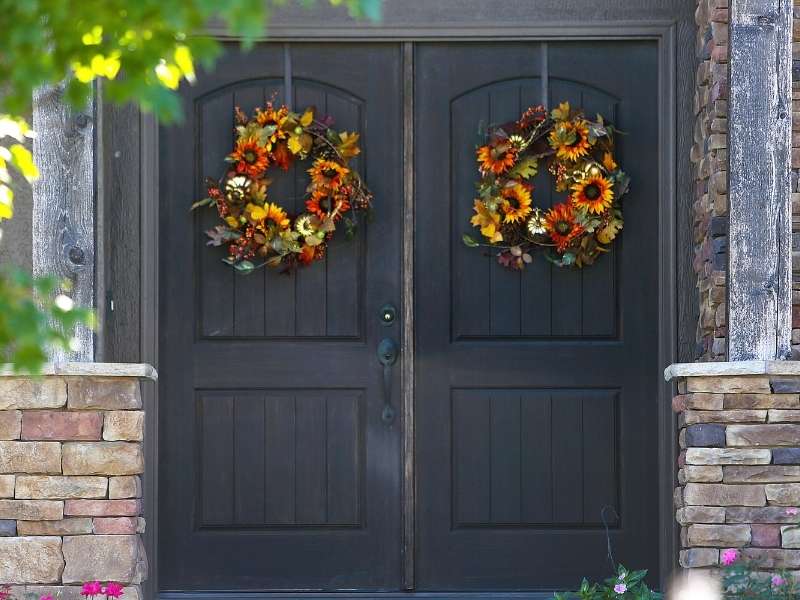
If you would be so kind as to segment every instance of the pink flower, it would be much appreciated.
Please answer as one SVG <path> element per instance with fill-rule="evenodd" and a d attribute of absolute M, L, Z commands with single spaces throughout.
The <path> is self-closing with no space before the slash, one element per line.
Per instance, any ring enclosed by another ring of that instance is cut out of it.
<path fill-rule="evenodd" d="M 790 516 L 794 516 L 798 515 L 799 511 L 798 508 L 792 507 L 786 509 L 786 514 Z"/>
<path fill-rule="evenodd" d="M 785 579 L 779 575 L 776 574 L 771 577 L 771 582 L 773 587 L 779 587 L 785 584 Z"/>
<path fill-rule="evenodd" d="M 90 582 L 87 582 L 82 585 L 81 595 L 88 597 L 93 597 L 102 593 L 102 587 L 99 581 L 94 581 Z"/>
<path fill-rule="evenodd" d="M 44 595 L 40 597 L 40 600 L 54 600 L 53 596 L 51 595 Z"/>
<path fill-rule="evenodd" d="M 123 586 L 118 583 L 112 582 L 108 582 L 103 592 L 108 598 L 120 598 L 123 594 Z"/>
<path fill-rule="evenodd" d="M 739 555 L 738 550 L 730 548 L 722 551 L 721 556 L 721 560 L 723 565 L 728 566 L 734 563 L 738 559 Z"/>
<path fill-rule="evenodd" d="M 0 600 L 8 600 L 11 596 L 11 592 L 10 587 L 6 585 L 1 588 L 0 589 Z"/>
<path fill-rule="evenodd" d="M 624 594 L 627 590 L 627 585 L 624 583 L 619 583 L 615 585 L 613 589 L 614 589 L 615 593 L 620 594 Z"/>

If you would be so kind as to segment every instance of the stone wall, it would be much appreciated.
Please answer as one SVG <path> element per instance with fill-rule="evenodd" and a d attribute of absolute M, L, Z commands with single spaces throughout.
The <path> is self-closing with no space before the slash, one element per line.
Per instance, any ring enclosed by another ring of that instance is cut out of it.
<path fill-rule="evenodd" d="M 694 268 L 697 278 L 699 313 L 696 336 L 696 358 L 705 361 L 724 361 L 726 357 L 726 313 L 727 222 L 728 206 L 727 190 L 728 38 L 728 0 L 697 0 L 696 19 L 697 28 L 696 49 L 698 61 L 694 107 L 695 118 L 691 156 L 694 179 Z M 800 168 L 800 0 L 794 0 L 796 21 L 794 27 L 793 112 L 792 203 L 795 258 L 793 273 L 793 319 L 792 341 L 795 359 L 800 358 L 800 255 Z"/>
<path fill-rule="evenodd" d="M 47 376 L 37 379 L 0 376 L 0 584 L 10 584 L 17 593 L 51 594 L 56 598 L 79 598 L 80 584 L 87 580 L 114 581 L 126 585 L 124 599 L 135 600 L 141 596 L 139 585 L 147 576 L 147 562 L 141 539 L 145 524 L 142 514 L 142 492 L 144 421 L 139 378 L 130 376 Z"/>
<path fill-rule="evenodd" d="M 776 569 L 800 570 L 800 529 L 791 528 L 791 524 L 800 523 L 800 515 L 795 510 L 800 504 L 800 369 L 793 369 L 799 374 L 786 374 L 788 363 L 782 363 L 773 374 L 748 375 L 734 374 L 687 376 L 678 379 L 678 394 L 673 401 L 673 408 L 678 414 L 680 453 L 678 460 L 678 486 L 675 491 L 676 518 L 681 527 L 680 565 L 692 569 L 718 567 L 722 548 L 735 548 L 765 571 Z M 739 374 L 746 363 L 723 363 Z"/>

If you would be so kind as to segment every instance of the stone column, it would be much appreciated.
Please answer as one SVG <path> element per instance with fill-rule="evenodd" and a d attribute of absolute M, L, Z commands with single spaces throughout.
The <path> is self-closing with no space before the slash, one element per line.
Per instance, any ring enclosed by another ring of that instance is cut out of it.
<path fill-rule="evenodd" d="M 676 518 L 681 527 L 680 565 L 686 569 L 713 569 L 718 566 L 721 548 L 738 548 L 743 556 L 765 571 L 776 569 L 800 569 L 800 531 L 789 526 L 800 522 L 800 516 L 795 509 L 800 506 L 800 363 L 781 361 L 744 361 L 723 363 L 697 363 L 673 365 L 666 370 L 666 378 L 677 380 L 678 393 L 673 400 L 673 408 L 678 414 L 680 453 L 678 459 L 678 486 L 675 491 Z"/>
<path fill-rule="evenodd" d="M 115 582 L 125 585 L 124 599 L 137 600 L 142 596 L 138 585 L 147 577 L 147 561 L 141 539 L 145 524 L 142 514 L 142 476 L 144 472 L 144 418 L 140 388 L 142 379 L 156 379 L 155 370 L 148 366 L 89 363 L 70 363 L 48 368 L 40 380 L 0 373 L 0 584 L 10 584 L 18 597 L 31 593 L 38 597 L 49 594 L 58 599 L 80 598 L 80 583 L 87 581 Z"/>

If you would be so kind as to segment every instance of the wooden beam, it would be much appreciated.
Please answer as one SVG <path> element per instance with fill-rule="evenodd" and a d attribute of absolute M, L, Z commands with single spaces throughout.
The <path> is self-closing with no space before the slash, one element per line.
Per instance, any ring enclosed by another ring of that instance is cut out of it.
<path fill-rule="evenodd" d="M 68 293 L 78 306 L 95 308 L 95 219 L 93 98 L 89 100 L 85 111 L 74 111 L 63 103 L 63 88 L 56 86 L 38 89 L 33 98 L 33 128 L 37 135 L 33 144 L 33 155 L 41 175 L 33 186 L 33 248 L 32 267 L 34 275 L 53 275 L 71 281 L 71 289 Z M 78 349 L 73 352 L 56 351 L 50 358 L 51 362 L 94 361 L 94 337 L 92 331 L 82 326 L 77 332 Z"/>
<path fill-rule="evenodd" d="M 730 27 L 729 48 L 730 87 L 728 129 L 729 164 L 728 187 L 730 221 L 728 271 L 728 360 L 787 359 L 791 354 L 791 206 L 790 202 L 791 130 L 792 4 L 791 0 L 729 0 Z"/>

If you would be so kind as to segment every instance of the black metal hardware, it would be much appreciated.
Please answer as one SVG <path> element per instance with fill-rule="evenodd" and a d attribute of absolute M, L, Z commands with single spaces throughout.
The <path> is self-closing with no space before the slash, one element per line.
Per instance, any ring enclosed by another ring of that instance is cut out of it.
<path fill-rule="evenodd" d="M 380 317 L 382 325 L 386 326 L 390 326 L 395 322 L 396 318 L 396 309 L 394 305 L 390 304 L 385 304 L 380 310 Z"/>
<path fill-rule="evenodd" d="M 383 379 L 384 407 L 381 417 L 385 424 L 390 424 L 395 420 L 396 412 L 391 402 L 391 382 L 392 366 L 396 363 L 399 352 L 399 348 L 396 342 L 390 338 L 385 338 L 379 343 L 378 350 L 378 357 L 383 369 Z"/>

